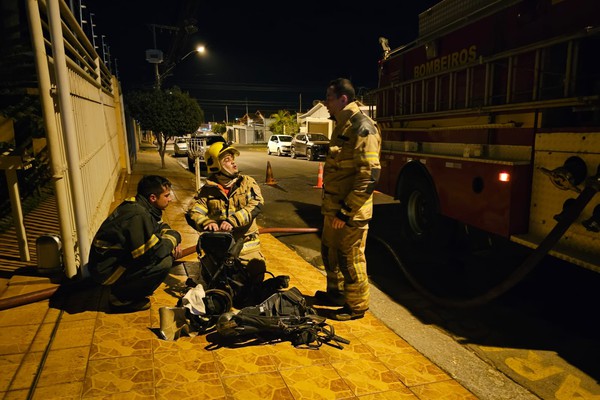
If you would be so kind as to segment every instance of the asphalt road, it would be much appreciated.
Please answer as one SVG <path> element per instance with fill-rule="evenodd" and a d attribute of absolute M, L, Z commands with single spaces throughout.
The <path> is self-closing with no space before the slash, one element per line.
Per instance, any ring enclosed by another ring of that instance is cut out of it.
<path fill-rule="evenodd" d="M 395 229 L 397 225 L 397 202 L 388 196 L 378 193 L 375 197 L 375 209 L 367 246 L 368 269 L 373 289 L 371 311 L 404 339 L 451 374 L 465 386 L 484 399 L 600 399 L 600 325 L 595 320 L 600 302 L 596 293 L 600 287 L 600 275 L 550 258 L 544 260 L 524 282 L 491 303 L 477 308 L 463 309 L 446 308 L 428 301 L 407 282 L 400 271 L 397 260 L 400 245 Z M 264 227 L 321 227 L 320 203 L 322 191 L 316 188 L 319 162 L 266 155 L 266 145 L 264 149 L 243 149 L 237 163 L 243 172 L 253 176 L 261 185 L 266 202 L 265 210 L 259 218 L 259 224 Z M 318 234 L 287 235 L 281 234 L 277 237 L 318 268 L 322 268 L 320 253 L 320 239 Z M 267 162 L 270 166 L 275 184 L 266 185 Z M 185 158 L 180 158 L 183 169 L 187 167 Z"/>

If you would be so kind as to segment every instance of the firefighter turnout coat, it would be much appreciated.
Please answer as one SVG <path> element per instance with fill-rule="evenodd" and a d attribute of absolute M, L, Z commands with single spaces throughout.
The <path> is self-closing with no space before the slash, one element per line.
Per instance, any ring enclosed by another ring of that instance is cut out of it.
<path fill-rule="evenodd" d="M 138 196 L 125 199 L 102 224 L 94 238 L 90 252 L 89 271 L 93 278 L 98 282 L 105 285 L 111 285 L 127 270 L 136 270 L 158 264 L 165 258 L 171 256 L 174 249 L 181 241 L 181 235 L 162 220 L 162 211 L 153 206 L 143 196 Z"/>
<path fill-rule="evenodd" d="M 259 186 L 253 177 L 241 174 L 228 192 L 219 184 L 215 180 L 213 175 L 208 178 L 196 197 L 197 199 L 186 215 L 189 224 L 197 230 L 202 232 L 209 223 L 215 223 L 219 225 L 223 221 L 229 222 L 233 227 L 232 233 L 235 240 L 246 237 L 246 241 L 240 255 L 245 255 L 259 250 L 258 229 L 255 219 L 262 211 L 264 200 Z"/>
<path fill-rule="evenodd" d="M 373 207 L 373 193 L 379 178 L 381 169 L 379 159 L 381 144 L 381 137 L 378 126 L 367 116 L 363 114 L 356 102 L 352 102 L 336 115 L 336 126 L 332 134 L 330 150 L 325 162 L 323 180 L 324 195 L 322 205 L 322 214 L 335 216 L 352 226 L 365 226 L 372 217 Z"/>

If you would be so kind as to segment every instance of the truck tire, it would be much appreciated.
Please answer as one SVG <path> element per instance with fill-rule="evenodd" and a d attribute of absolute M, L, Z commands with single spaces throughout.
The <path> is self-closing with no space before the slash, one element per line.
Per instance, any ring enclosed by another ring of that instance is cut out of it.
<path fill-rule="evenodd" d="M 433 302 L 448 307 L 469 307 L 483 305 L 499 294 L 498 288 L 512 280 L 511 274 L 521 265 L 529 250 L 516 245 L 509 240 L 480 230 L 440 214 L 440 204 L 433 180 L 422 166 L 409 164 L 403 172 L 397 187 L 397 195 L 400 201 L 400 237 L 397 256 L 402 273 L 420 293 Z"/>
<path fill-rule="evenodd" d="M 407 239 L 413 242 L 422 242 L 430 239 L 435 229 L 439 205 L 435 191 L 432 185 L 424 174 L 411 170 L 407 170 L 404 174 L 398 187 L 398 197 L 400 201 L 402 225 L 402 232 Z"/>

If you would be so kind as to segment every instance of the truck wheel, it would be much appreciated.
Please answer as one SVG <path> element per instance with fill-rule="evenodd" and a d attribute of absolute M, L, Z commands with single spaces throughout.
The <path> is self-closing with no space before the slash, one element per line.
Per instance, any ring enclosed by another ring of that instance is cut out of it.
<path fill-rule="evenodd" d="M 512 275 L 519 267 L 529 251 L 503 238 L 480 230 L 440 214 L 440 204 L 432 179 L 418 166 L 409 166 L 405 169 L 397 188 L 397 195 L 400 200 L 400 237 L 397 242 L 399 265 L 404 275 L 419 292 L 433 302 L 449 307 L 466 307 L 482 305 L 501 294 L 498 288 L 515 279 Z"/>
<path fill-rule="evenodd" d="M 432 185 L 423 174 L 412 171 L 407 171 L 402 178 L 398 187 L 398 197 L 400 201 L 402 225 L 402 230 L 407 239 L 413 242 L 421 243 L 431 238 L 436 222 L 439 207 L 436 195 Z"/>

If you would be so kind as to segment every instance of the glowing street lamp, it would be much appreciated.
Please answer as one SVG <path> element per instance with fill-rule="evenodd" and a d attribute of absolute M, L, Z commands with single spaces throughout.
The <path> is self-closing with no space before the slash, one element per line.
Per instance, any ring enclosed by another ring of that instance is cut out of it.
<path fill-rule="evenodd" d="M 201 45 L 189 52 L 181 58 L 165 71 L 161 74 L 156 73 L 158 74 L 156 76 L 157 80 L 156 85 L 157 83 L 157 88 L 160 89 L 163 80 L 168 74 L 171 71 L 181 62 L 192 54 L 197 53 L 202 54 L 206 52 L 205 46 Z"/>

